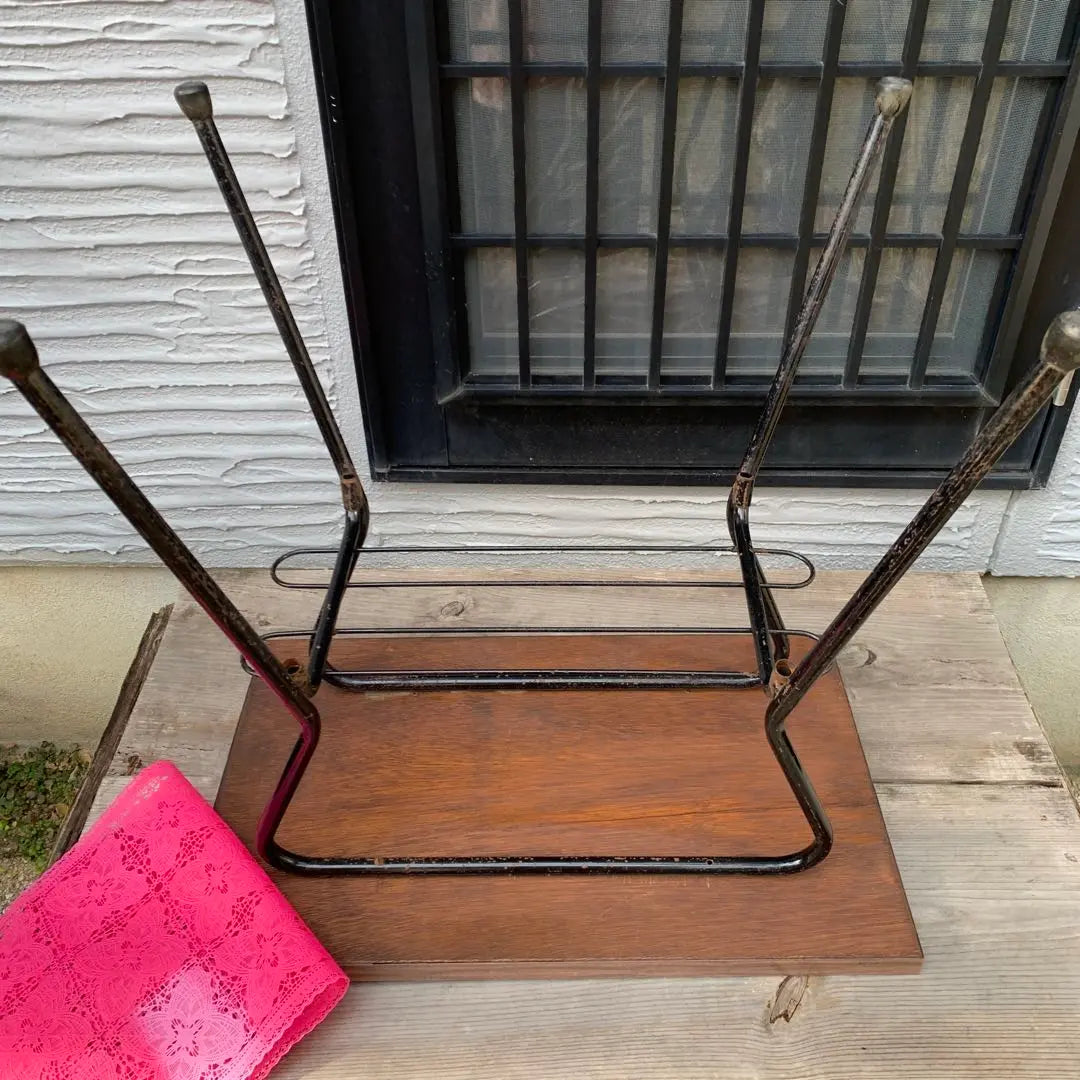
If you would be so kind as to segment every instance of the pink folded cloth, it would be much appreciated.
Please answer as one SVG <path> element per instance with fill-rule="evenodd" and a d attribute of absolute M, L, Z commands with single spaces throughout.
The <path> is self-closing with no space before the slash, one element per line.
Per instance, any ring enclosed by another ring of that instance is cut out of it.
<path fill-rule="evenodd" d="M 231 831 L 172 764 L 162 761 L 141 772 L 77 844 L 0 917 L 0 1076 L 5 1080 L 243 1080 L 265 1077 L 284 1053 L 323 1019 L 342 997 L 348 985 L 344 974 Z"/>

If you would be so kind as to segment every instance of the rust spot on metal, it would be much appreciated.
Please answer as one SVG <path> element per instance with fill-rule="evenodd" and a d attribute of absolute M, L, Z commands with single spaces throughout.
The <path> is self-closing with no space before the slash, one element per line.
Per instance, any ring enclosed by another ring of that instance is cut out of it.
<path fill-rule="evenodd" d="M 777 659 L 774 664 L 769 683 L 768 691 L 769 697 L 775 697 L 788 682 L 792 673 L 791 663 L 786 659 Z"/>

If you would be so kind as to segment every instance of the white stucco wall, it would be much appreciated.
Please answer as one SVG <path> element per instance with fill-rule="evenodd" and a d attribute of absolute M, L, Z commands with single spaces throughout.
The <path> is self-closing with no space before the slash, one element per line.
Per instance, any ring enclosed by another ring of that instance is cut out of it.
<path fill-rule="evenodd" d="M 1048 484 L 1043 490 L 1019 493 L 1010 501 L 991 560 L 990 567 L 993 574 L 1023 576 L 1080 576 L 1080 423 L 1074 410 Z"/>
<path fill-rule="evenodd" d="M 183 77 L 204 77 L 211 85 L 224 138 L 358 462 L 363 462 L 363 443 L 302 0 L 8 0 L 0 10 L 0 313 L 26 321 L 52 374 L 184 537 L 209 564 L 260 566 L 288 545 L 335 542 L 340 510 L 331 471 L 193 133 L 172 102 L 172 86 Z M 564 538 L 688 542 L 723 538 L 723 492 L 711 489 L 371 485 L 374 542 L 432 542 L 436 520 L 442 538 L 462 543 Z M 150 561 L 150 553 L 16 395 L 0 391 L 0 560 Z M 1074 425 L 1050 493 L 978 493 L 956 516 L 925 558 L 927 567 L 976 570 L 1006 564 L 1012 572 L 1080 572 L 1080 508 L 1071 527 L 1064 517 L 1080 492 L 1080 435 Z M 758 542 L 798 547 L 828 566 L 868 566 L 922 501 L 918 492 L 765 489 L 754 503 Z"/>

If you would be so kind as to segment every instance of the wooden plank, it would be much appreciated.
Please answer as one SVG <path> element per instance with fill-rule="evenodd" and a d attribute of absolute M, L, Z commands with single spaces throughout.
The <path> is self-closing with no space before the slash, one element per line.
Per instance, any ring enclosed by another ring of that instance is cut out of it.
<path fill-rule="evenodd" d="M 141 766 L 162 758 L 173 761 L 203 796 L 212 802 L 217 792 L 235 726 L 249 683 L 237 656 L 219 631 L 184 592 L 176 601 L 156 659 L 137 702 L 108 773 L 100 785 L 87 825 L 91 824 L 111 802 Z M 245 577 L 263 576 L 261 572 L 233 572 L 231 585 L 242 595 Z"/>
<path fill-rule="evenodd" d="M 317 698 L 323 720 L 320 745 L 278 835 L 286 849 L 315 856 L 400 857 L 519 855 L 777 855 L 805 848 L 813 836 L 763 736 L 763 695 L 747 690 L 489 691 L 354 694 L 324 685 Z M 834 824 L 837 843 L 825 863 L 800 876 L 734 876 L 312 877 L 272 872 L 275 882 L 352 979 L 567 977 L 634 974 L 701 975 L 803 972 L 913 972 L 922 957 L 842 684 L 834 671 L 814 686 L 789 728 L 793 744 Z M 459 670 L 480 662 L 496 670 L 561 668 L 689 670 L 752 669 L 755 655 L 748 635 L 624 635 L 526 637 L 343 638 L 335 642 L 330 661 L 342 669 L 390 670 L 429 665 L 435 670 Z M 253 851 L 256 823 L 295 741 L 294 727 L 268 688 L 252 683 L 217 800 L 217 810 Z M 297 653 L 298 638 L 273 642 L 281 659 Z M 796 659 L 809 643 L 795 639 Z"/>
<path fill-rule="evenodd" d="M 285 1080 L 403 1077 L 667 1077 L 844 1078 L 933 1076 L 1035 1078 L 1073 1075 L 1080 1048 L 1074 1013 L 1080 993 L 1080 950 L 1075 898 L 1080 894 L 1080 824 L 1040 729 L 1026 704 L 976 575 L 911 574 L 863 629 L 841 664 L 872 773 L 880 782 L 878 792 L 927 957 L 920 976 L 812 977 L 800 998 L 800 978 L 772 978 L 360 985 L 275 1071 Z M 122 787 L 125 755 L 170 756 L 212 799 L 248 682 L 215 630 L 185 599 L 178 609 L 114 763 L 115 784 Z M 663 599 L 605 589 L 604 599 L 547 592 L 529 608 L 511 590 L 450 588 L 349 598 L 348 622 L 409 615 L 424 625 L 465 624 L 532 612 L 551 620 L 681 618 L 743 617 L 737 596 L 663 589 Z M 264 629 L 305 623 L 315 614 L 316 595 L 277 591 L 262 572 L 231 572 L 220 576 L 233 597 Z M 823 626 L 863 575 L 824 573 L 809 590 L 780 594 L 791 625 Z M 928 662 L 938 677 L 925 679 Z"/>
<path fill-rule="evenodd" d="M 83 830 L 101 782 L 112 764 L 121 739 L 157 653 L 172 610 L 171 604 L 152 615 L 141 639 L 134 659 L 124 679 L 116 702 L 85 776 L 70 810 L 55 838 L 49 857 L 49 864 L 56 862 L 77 840 Z"/>
<path fill-rule="evenodd" d="M 874 780 L 1054 781 L 1060 775 L 1050 749 L 1021 689 L 978 576 L 913 573 L 902 581 L 843 654 L 840 665 Z M 450 585 L 436 589 L 351 589 L 343 606 L 341 625 L 477 626 L 522 623 L 731 625 L 746 621 L 744 603 L 737 590 L 677 589 L 554 589 L 465 588 Z M 162 650 L 116 757 L 120 763 L 132 755 L 171 757 L 212 802 L 247 685 L 236 656 L 186 594 L 179 599 Z M 276 588 L 264 571 L 224 571 L 218 577 L 239 607 L 264 631 L 311 625 L 320 601 L 319 593 Z M 807 589 L 780 592 L 780 605 L 790 626 L 820 632 L 864 575 L 856 572 L 825 572 Z M 91 813 L 91 821 L 126 783 L 126 767 L 114 763 Z M 387 576 L 368 571 L 363 580 Z M 439 572 L 461 576 L 461 569 Z"/>
<path fill-rule="evenodd" d="M 1080 1046 L 1074 1010 L 1080 990 L 1080 832 L 1075 808 L 1062 788 L 1009 785 L 890 784 L 880 791 L 882 804 L 927 956 L 919 976 L 812 976 L 790 1019 L 768 1020 L 781 984 L 775 978 L 356 985 L 323 1025 L 281 1062 L 274 1080 L 385 1080 L 544 1077 L 548 1080 L 620 1080 L 625 1077 L 844 1080 L 895 1077 L 1039 1078 L 1075 1075 Z"/>

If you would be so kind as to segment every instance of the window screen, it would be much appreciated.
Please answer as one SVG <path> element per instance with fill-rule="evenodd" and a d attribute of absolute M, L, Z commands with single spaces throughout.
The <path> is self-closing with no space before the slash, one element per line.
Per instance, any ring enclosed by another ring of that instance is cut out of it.
<path fill-rule="evenodd" d="M 451 214 L 467 313 L 467 377 L 475 383 L 710 387 L 769 378 L 869 121 L 877 77 L 902 71 L 917 81 L 910 111 L 871 182 L 851 242 L 801 370 L 801 379 L 854 389 L 865 384 L 969 384 L 983 376 L 994 322 L 1020 239 L 1043 119 L 1058 89 L 1069 0 L 914 0 L 849 0 L 845 5 L 819 0 L 443 0 L 446 31 L 440 76 L 452 101 Z"/>

